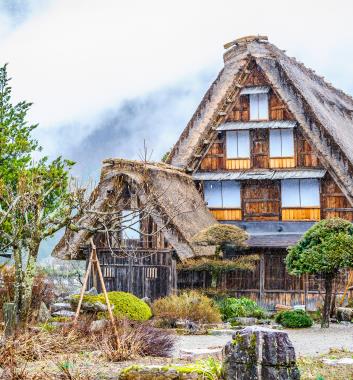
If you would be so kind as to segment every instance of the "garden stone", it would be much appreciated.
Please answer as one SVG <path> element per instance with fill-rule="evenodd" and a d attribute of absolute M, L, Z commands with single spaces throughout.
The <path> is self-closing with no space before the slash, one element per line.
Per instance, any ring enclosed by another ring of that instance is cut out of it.
<path fill-rule="evenodd" d="M 52 313 L 52 316 L 55 317 L 68 317 L 70 318 L 75 316 L 75 312 L 67 310 L 62 310 Z"/>
<path fill-rule="evenodd" d="M 183 349 L 179 351 L 179 358 L 188 360 L 193 361 L 197 360 L 206 359 L 210 357 L 212 357 L 220 361 L 223 357 L 223 347 L 219 346 L 221 347 L 207 348 Z"/>
<path fill-rule="evenodd" d="M 224 350 L 225 359 L 224 366 L 225 380 L 300 380 L 300 374 L 296 364 L 296 358 L 294 348 L 286 332 L 280 331 L 258 326 L 252 326 L 236 332 L 233 336 L 233 341 L 228 343 Z"/>
<path fill-rule="evenodd" d="M 90 288 L 87 292 L 86 290 L 85 295 L 97 296 L 98 294 L 98 292 L 96 288 L 94 287 Z"/>
<path fill-rule="evenodd" d="M 259 325 L 269 325 L 271 324 L 271 320 L 269 319 L 260 319 L 255 322 Z"/>
<path fill-rule="evenodd" d="M 214 330 L 209 330 L 208 333 L 209 335 L 216 336 L 228 335 L 232 336 L 234 333 L 234 329 L 212 329 Z"/>
<path fill-rule="evenodd" d="M 151 307 L 152 306 L 152 302 L 150 298 L 149 297 L 146 297 L 142 298 L 142 301 L 146 302 L 145 303 Z"/>
<path fill-rule="evenodd" d="M 232 320 L 235 322 L 239 325 L 244 326 L 249 326 L 256 325 L 257 323 L 257 319 L 252 317 L 237 317 Z"/>
<path fill-rule="evenodd" d="M 350 322 L 353 318 L 353 308 L 339 307 L 338 307 L 336 312 L 338 321 L 345 321 Z"/>
<path fill-rule="evenodd" d="M 90 328 L 90 332 L 99 332 L 105 329 L 109 326 L 109 321 L 104 319 L 100 320 L 96 320 L 91 323 Z"/>
<path fill-rule="evenodd" d="M 71 310 L 71 305 L 69 303 L 63 302 L 56 302 L 58 303 L 51 304 L 50 307 L 51 312 L 54 312 L 62 310 Z"/>
<path fill-rule="evenodd" d="M 83 302 L 81 306 L 81 309 L 85 311 L 92 312 L 104 312 L 108 311 L 108 306 L 105 304 L 101 302 L 97 301 L 98 302 Z M 111 304 L 111 308 L 112 310 L 114 309 L 114 305 Z"/>
<path fill-rule="evenodd" d="M 51 315 L 50 311 L 49 310 L 43 301 L 42 303 L 41 301 L 40 306 L 38 313 L 38 317 L 37 319 L 39 323 L 44 323 L 48 321 L 50 319 Z"/>

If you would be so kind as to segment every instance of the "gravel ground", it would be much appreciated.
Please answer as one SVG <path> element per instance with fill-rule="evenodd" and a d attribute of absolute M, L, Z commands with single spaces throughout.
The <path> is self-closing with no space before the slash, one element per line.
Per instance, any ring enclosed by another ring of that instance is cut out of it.
<path fill-rule="evenodd" d="M 314 325 L 312 328 L 284 330 L 288 333 L 291 340 L 294 345 L 297 356 L 313 356 L 323 354 L 328 352 L 330 348 L 343 348 L 352 352 L 353 350 L 353 324 L 348 325 L 332 324 L 330 328 L 326 329 L 321 329 L 319 325 Z M 176 346 L 175 356 L 179 356 L 180 350 L 188 350 L 197 348 L 201 349 L 210 348 L 214 348 L 219 346 L 223 346 L 231 339 L 230 335 L 217 336 L 205 335 L 200 335 L 198 336 L 182 336 L 178 337 L 178 342 Z"/>

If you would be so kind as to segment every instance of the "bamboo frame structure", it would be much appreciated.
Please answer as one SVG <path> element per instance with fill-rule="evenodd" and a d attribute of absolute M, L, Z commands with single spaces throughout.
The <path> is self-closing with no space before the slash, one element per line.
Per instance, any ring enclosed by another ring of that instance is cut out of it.
<path fill-rule="evenodd" d="M 80 312 L 85 291 L 87 287 L 88 280 L 90 272 L 94 273 L 95 269 L 97 272 L 103 292 L 108 311 L 109 316 L 113 329 L 115 335 L 117 340 L 119 339 L 117 329 L 108 296 L 105 285 L 104 280 L 99 262 L 97 255 L 96 248 L 92 238 L 90 239 L 91 247 L 91 252 L 88 264 L 80 294 L 80 296 L 75 316 L 74 321 L 74 326 L 77 322 L 79 317 Z"/>

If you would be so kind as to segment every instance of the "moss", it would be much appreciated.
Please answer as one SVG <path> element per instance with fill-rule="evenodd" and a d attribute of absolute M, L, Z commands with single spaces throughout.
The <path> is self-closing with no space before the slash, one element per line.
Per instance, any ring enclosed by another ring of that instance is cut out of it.
<path fill-rule="evenodd" d="M 115 292 L 108 292 L 108 296 L 110 303 L 114 306 L 113 311 L 113 315 L 118 318 L 122 319 L 126 318 L 131 320 L 140 321 L 144 321 L 149 319 L 152 317 L 152 313 L 150 307 L 143 301 L 130 293 L 114 291 Z M 93 303 L 98 302 L 105 304 L 105 299 L 104 294 L 100 294 L 96 296 L 90 295 L 84 295 L 83 302 Z M 108 312 L 100 312 L 97 317 L 102 319 L 108 317 Z M 72 296 L 72 302 L 75 306 L 78 303 L 79 295 Z"/>
<path fill-rule="evenodd" d="M 222 366 L 220 362 L 212 358 L 208 358 L 210 359 L 196 361 L 196 362 L 181 366 L 182 365 L 169 365 L 158 367 L 150 368 L 137 365 L 133 365 L 126 368 L 122 370 L 120 374 L 121 378 L 133 371 L 139 372 L 140 371 L 149 370 L 152 372 L 163 372 L 174 371 L 179 374 L 188 374 L 195 373 L 201 376 L 202 379 L 207 380 L 217 380 L 222 378 Z"/>
<path fill-rule="evenodd" d="M 238 333 L 232 341 L 233 346 L 234 346 L 244 343 L 244 337 L 241 335 L 239 334 Z"/>
<path fill-rule="evenodd" d="M 56 322 L 62 323 L 67 322 L 73 321 L 72 320 L 72 319 L 68 317 L 61 316 L 57 316 L 55 317 L 51 317 L 48 321 L 49 323 Z"/>

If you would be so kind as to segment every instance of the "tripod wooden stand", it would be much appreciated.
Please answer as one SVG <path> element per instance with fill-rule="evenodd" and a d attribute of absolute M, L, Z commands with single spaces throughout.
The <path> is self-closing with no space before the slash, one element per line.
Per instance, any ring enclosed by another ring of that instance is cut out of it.
<path fill-rule="evenodd" d="M 344 302 L 346 296 L 348 292 L 353 285 L 353 271 L 350 271 L 348 277 L 347 283 L 343 294 L 339 303 L 339 306 L 342 306 Z"/>
<path fill-rule="evenodd" d="M 83 299 L 85 291 L 87 287 L 88 280 L 90 273 L 95 274 L 95 270 L 97 272 L 104 296 L 108 311 L 109 316 L 113 329 L 115 335 L 118 340 L 118 334 L 112 310 L 108 296 L 105 285 L 104 280 L 99 262 L 97 255 L 96 248 L 92 238 L 90 239 L 91 247 L 91 251 L 89 260 L 83 283 L 80 294 L 80 296 L 75 316 L 74 320 L 74 324 L 76 324 L 79 317 Z"/>

